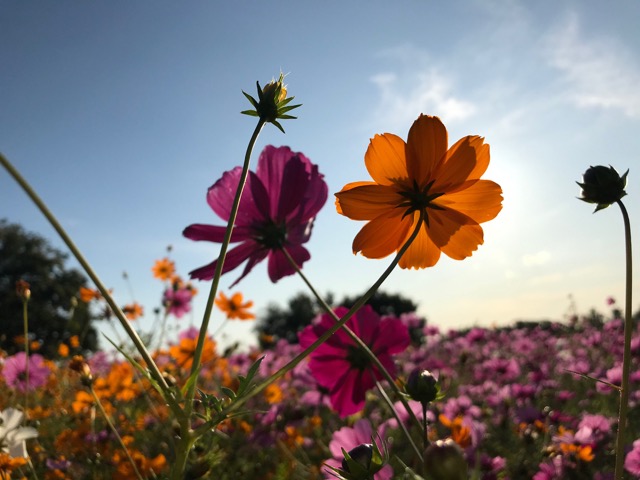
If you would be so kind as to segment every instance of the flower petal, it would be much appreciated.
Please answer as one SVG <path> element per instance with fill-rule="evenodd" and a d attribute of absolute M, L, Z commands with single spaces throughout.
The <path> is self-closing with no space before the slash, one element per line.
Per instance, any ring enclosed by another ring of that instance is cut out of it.
<path fill-rule="evenodd" d="M 399 137 L 393 134 L 386 133 L 381 135 L 377 134 L 371 140 L 365 155 L 365 164 L 368 171 L 374 181 L 381 185 L 391 185 L 395 183 L 395 180 L 408 178 L 407 165 L 405 157 L 405 142 Z"/>
<path fill-rule="evenodd" d="M 336 207 L 338 212 L 354 220 L 371 220 L 397 207 L 404 200 L 394 187 L 385 185 L 379 185 L 372 183 L 362 185 L 358 185 L 348 189 L 346 185 L 341 192 L 335 193 L 336 199 Z"/>
<path fill-rule="evenodd" d="M 448 141 L 448 136 L 446 128 L 438 117 L 423 115 L 421 114 L 411 127 L 408 136 L 406 148 L 406 156 L 407 168 L 410 180 L 414 180 L 420 185 L 424 185 L 432 179 L 438 165 L 443 159 L 447 151 Z"/>
<path fill-rule="evenodd" d="M 437 246 L 452 259 L 461 260 L 472 255 L 479 245 L 483 243 L 483 233 L 482 228 L 473 220 L 462 213 L 455 210 L 446 209 L 448 210 L 431 210 L 430 217 L 430 222 L 429 235 Z"/>
<path fill-rule="evenodd" d="M 254 241 L 249 240 L 238 245 L 227 252 L 222 272 L 222 275 L 235 268 L 241 264 L 257 251 L 261 249 Z M 191 279 L 210 280 L 213 278 L 217 263 L 217 259 L 209 264 L 194 270 L 189 273 Z"/>
<path fill-rule="evenodd" d="M 228 221 L 230 217 L 231 210 L 240 179 L 242 170 L 239 166 L 232 170 L 225 172 L 219 180 L 207 190 L 207 202 L 213 211 L 223 220 Z M 256 203 L 253 199 L 251 188 L 245 188 L 242 195 L 236 220 L 236 225 L 249 225 L 257 219 L 264 218 L 263 214 L 256 208 Z M 247 180 L 249 184 L 252 180 L 253 172 L 249 172 Z"/>
<path fill-rule="evenodd" d="M 484 143 L 484 138 L 477 136 L 468 136 L 461 139 L 448 150 L 443 161 L 434 173 L 435 182 L 432 188 L 434 191 L 445 192 L 454 189 L 466 181 L 479 179 L 485 172 L 489 164 L 490 156 L 490 152 L 489 145 Z"/>
<path fill-rule="evenodd" d="M 353 253 L 361 252 L 364 257 L 371 258 L 383 258 L 398 250 L 407 238 L 414 221 L 411 215 L 402 218 L 404 211 L 400 208 L 388 211 L 375 218 L 365 225 L 355 237 L 353 243 Z"/>
<path fill-rule="evenodd" d="M 417 236 L 407 250 L 398 263 L 399 267 L 404 269 L 411 268 L 419 269 L 434 266 L 440 258 L 441 251 L 432 240 L 427 232 L 427 227 L 424 223 Z"/>
<path fill-rule="evenodd" d="M 206 241 L 222 243 L 226 230 L 226 226 L 217 226 L 202 224 L 193 224 L 183 229 L 183 236 L 192 240 L 199 241 Z M 242 241 L 248 238 L 251 230 L 247 227 L 243 226 L 236 226 L 232 232 L 231 239 L 231 243 Z"/>
<path fill-rule="evenodd" d="M 478 223 L 482 223 L 491 220 L 496 217 L 502 208 L 502 188 L 496 183 L 489 180 L 465 181 L 466 188 L 461 188 L 453 193 L 448 193 L 436 199 L 435 204 L 459 211 L 472 219 Z"/>
<path fill-rule="evenodd" d="M 283 277 L 295 274 L 296 270 L 290 263 L 284 254 L 281 250 L 273 250 L 269 253 L 268 266 L 268 272 L 270 280 L 274 283 Z M 306 248 L 300 245 L 287 245 L 286 248 L 292 258 L 300 269 L 306 261 L 310 259 L 310 254 Z"/>

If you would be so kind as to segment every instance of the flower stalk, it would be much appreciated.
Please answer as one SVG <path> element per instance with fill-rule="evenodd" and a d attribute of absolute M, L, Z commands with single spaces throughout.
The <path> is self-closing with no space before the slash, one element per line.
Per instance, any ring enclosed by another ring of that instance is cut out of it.
<path fill-rule="evenodd" d="M 632 313 L 632 254 L 630 221 L 628 213 L 622 201 L 619 198 L 616 202 L 620 208 L 623 217 L 625 232 L 625 256 L 626 260 L 625 301 L 624 342 L 622 373 L 622 379 L 620 391 L 620 401 L 616 447 L 615 480 L 621 480 L 623 476 L 624 465 L 626 428 L 629 398 L 629 384 L 631 357 L 631 339 L 633 330 Z"/>

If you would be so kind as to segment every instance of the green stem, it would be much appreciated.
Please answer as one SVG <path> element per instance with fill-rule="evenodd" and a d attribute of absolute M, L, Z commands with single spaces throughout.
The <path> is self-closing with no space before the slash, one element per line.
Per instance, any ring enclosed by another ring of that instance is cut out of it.
<path fill-rule="evenodd" d="M 240 179 L 236 192 L 230 215 L 218 258 L 200 329 L 196 348 L 194 354 L 191 372 L 191 376 L 196 375 L 200 365 L 209 323 L 214 304 L 218 286 L 231 237 L 234 227 L 240 201 L 248 175 L 251 156 L 254 145 L 265 123 L 261 118 L 255 128 L 247 147 Z M 187 392 L 185 409 L 190 415 L 192 407 L 191 403 L 195 395 L 195 391 L 197 384 L 194 380 L 191 384 Z"/>
<path fill-rule="evenodd" d="M 28 301 L 25 297 L 23 300 L 23 322 L 24 338 L 25 360 L 25 379 L 26 383 L 25 394 L 25 401 L 24 410 L 26 414 L 28 407 L 28 399 L 30 387 L 30 372 L 29 345 L 28 322 L 28 309 L 27 307 Z"/>
<path fill-rule="evenodd" d="M 151 374 L 165 393 L 166 400 L 174 409 L 177 405 L 173 400 L 169 387 L 144 344 L 108 291 L 92 268 L 53 214 L 29 184 L 8 160 L 0 153 L 0 162 L 3 166 L 31 199 L 56 231 L 101 293 L 130 338 L 149 369 Z"/>
<path fill-rule="evenodd" d="M 398 423 L 405 436 L 409 441 L 417 456 L 421 463 L 423 462 L 423 458 L 421 453 L 418 448 L 410 434 L 400 417 L 391 400 L 380 383 L 379 381 L 375 380 L 375 377 L 371 371 L 377 388 L 381 396 L 391 409 L 393 415 Z"/>
<path fill-rule="evenodd" d="M 135 463 L 122 439 L 114 425 L 111 421 L 109 417 L 101 403 L 100 400 L 92 386 L 89 386 L 90 390 L 96 404 L 97 405 L 109 428 L 112 431 L 121 447 L 124 451 L 129 461 L 133 468 L 134 472 L 136 476 L 139 480 L 143 480 L 143 479 Z"/>
<path fill-rule="evenodd" d="M 223 415 L 227 415 L 235 411 L 248 400 L 260 392 L 269 385 L 293 369 L 333 335 L 337 331 L 344 326 L 347 321 L 370 299 L 380 286 L 388 277 L 394 269 L 406 251 L 417 236 L 420 230 L 423 220 L 422 215 L 411 235 L 398 252 L 391 263 L 380 277 L 364 295 L 349 309 L 347 313 L 334 324 L 331 328 L 326 331 L 311 345 L 299 354 L 286 365 L 250 390 L 247 394 L 235 401 L 220 413 Z"/>
<path fill-rule="evenodd" d="M 629 383 L 631 356 L 630 347 L 633 330 L 632 315 L 632 255 L 630 222 L 628 213 L 623 203 L 619 199 L 617 202 L 621 210 L 624 222 L 625 234 L 626 260 L 626 280 L 625 303 L 624 340 L 622 375 L 617 437 L 616 442 L 615 480 L 621 480 L 623 477 L 625 451 L 624 453 L 629 394 Z"/>

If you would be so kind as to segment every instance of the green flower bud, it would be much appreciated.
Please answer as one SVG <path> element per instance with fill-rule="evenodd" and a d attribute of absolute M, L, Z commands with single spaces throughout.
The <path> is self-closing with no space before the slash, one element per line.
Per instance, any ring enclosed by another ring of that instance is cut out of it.
<path fill-rule="evenodd" d="M 406 393 L 414 400 L 419 402 L 425 405 L 433 401 L 438 397 L 439 391 L 439 387 L 436 379 L 430 371 L 426 370 L 414 369 L 409 376 L 405 388 Z"/>
<path fill-rule="evenodd" d="M 278 128 L 284 133 L 284 131 L 277 119 L 295 119 L 295 117 L 285 113 L 300 106 L 300 104 L 296 105 L 288 105 L 294 97 L 287 97 L 287 89 L 283 82 L 284 75 L 280 74 L 279 79 L 270 81 L 264 88 L 261 88 L 259 82 L 256 82 L 258 95 L 258 100 L 243 91 L 243 93 L 256 110 L 245 110 L 240 113 L 258 117 L 263 121 L 274 124 Z"/>
<path fill-rule="evenodd" d="M 451 439 L 439 440 L 429 446 L 426 450 L 424 456 L 424 461 L 426 476 L 427 480 L 467 480 L 468 476 L 468 465 L 463 455 L 462 449 Z"/>
<path fill-rule="evenodd" d="M 357 473 L 351 471 L 353 470 L 362 471 L 364 475 L 369 475 L 369 470 L 371 466 L 373 455 L 373 444 L 361 444 L 349 451 L 345 456 L 342 462 L 342 468 L 345 472 L 352 473 Z M 357 468 L 352 468 L 355 464 Z M 347 461 L 348 457 L 351 461 Z"/>
<path fill-rule="evenodd" d="M 583 175 L 583 183 L 577 182 L 582 189 L 581 195 L 580 199 L 588 203 L 598 204 L 594 213 L 616 202 L 626 195 L 625 188 L 628 171 L 621 177 L 615 169 L 611 166 L 607 167 L 603 166 L 591 166 Z"/>
<path fill-rule="evenodd" d="M 338 479 L 345 480 L 372 480 L 375 474 L 381 470 L 388 462 L 389 458 L 385 448 L 382 453 L 372 437 L 372 443 L 368 444 L 361 444 L 352 449 L 348 453 L 344 448 L 342 451 L 344 458 L 340 468 L 336 468 L 327 466 L 335 475 Z"/>

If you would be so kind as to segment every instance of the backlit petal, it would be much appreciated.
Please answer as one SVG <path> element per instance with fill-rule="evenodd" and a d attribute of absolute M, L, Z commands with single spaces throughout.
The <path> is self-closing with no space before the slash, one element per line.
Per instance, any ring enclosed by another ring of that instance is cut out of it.
<path fill-rule="evenodd" d="M 268 264 L 268 272 L 270 280 L 274 283 L 286 276 L 296 273 L 294 268 L 281 250 L 273 250 L 269 253 Z M 291 256 L 300 269 L 306 261 L 310 259 L 310 255 L 306 248 L 300 245 L 288 245 L 286 248 Z"/>
<path fill-rule="evenodd" d="M 361 252 L 364 257 L 371 258 L 383 258 L 398 250 L 406 240 L 414 220 L 411 214 L 403 218 L 404 210 L 399 208 L 398 209 L 389 211 L 372 220 L 363 227 L 353 240 L 353 253 Z"/>
<path fill-rule="evenodd" d="M 427 228 L 424 223 L 419 233 L 400 260 L 398 264 L 402 269 L 412 268 L 419 269 L 434 266 L 440 258 L 441 251 L 434 243 L 427 233 Z"/>
<path fill-rule="evenodd" d="M 208 241 L 220 243 L 223 241 L 226 230 L 226 226 L 217 226 L 202 224 L 193 224 L 183 229 L 183 236 L 192 240 L 199 241 Z M 232 232 L 231 239 L 231 243 L 242 241 L 248 238 L 252 229 L 245 226 L 235 226 Z"/>
<path fill-rule="evenodd" d="M 454 193 L 448 193 L 438 198 L 434 203 L 461 212 L 478 223 L 482 223 L 493 219 L 502 210 L 502 188 L 496 183 L 489 180 L 479 180 L 466 182 L 467 188 L 461 189 Z"/>
<path fill-rule="evenodd" d="M 207 190 L 207 202 L 214 212 L 223 220 L 228 221 L 238 185 L 241 177 L 241 168 L 237 167 L 232 170 L 225 172 L 219 180 Z M 263 214 L 256 208 L 256 201 L 254 201 L 250 185 L 252 181 L 259 181 L 252 172 L 249 172 L 246 185 L 242 195 L 238 213 L 236 219 L 236 225 L 250 225 L 257 219 L 259 220 L 264 218 Z"/>
<path fill-rule="evenodd" d="M 432 177 L 438 165 L 444 158 L 448 144 L 448 137 L 447 130 L 438 117 L 424 115 L 420 115 L 420 117 L 415 121 L 410 129 L 408 136 L 406 150 L 407 169 L 411 180 L 417 181 L 419 185 L 425 185 Z"/>
<path fill-rule="evenodd" d="M 467 257 L 471 255 L 483 241 L 483 235 L 482 228 L 472 219 L 460 212 L 453 210 L 435 210 L 433 209 L 429 211 L 430 225 L 428 231 L 429 235 L 435 244 L 450 257 L 459 260 Z"/>
<path fill-rule="evenodd" d="M 381 185 L 392 185 L 396 179 L 404 179 L 408 178 L 405 156 L 405 142 L 399 137 L 392 134 L 386 133 L 382 135 L 375 135 L 371 140 L 365 155 L 365 164 L 368 171 L 374 181 Z"/>
<path fill-rule="evenodd" d="M 467 136 L 460 140 L 447 151 L 444 161 L 439 165 L 438 169 L 433 173 L 436 180 L 433 186 L 433 191 L 448 191 L 456 188 L 465 181 L 478 179 L 486 170 L 489 164 L 490 154 L 489 145 L 484 143 L 484 138 L 477 136 Z"/>
<path fill-rule="evenodd" d="M 340 192 L 336 193 L 336 207 L 338 212 L 354 220 L 371 220 L 395 208 L 404 200 L 394 187 L 369 183 L 345 190 L 347 186 Z"/>

